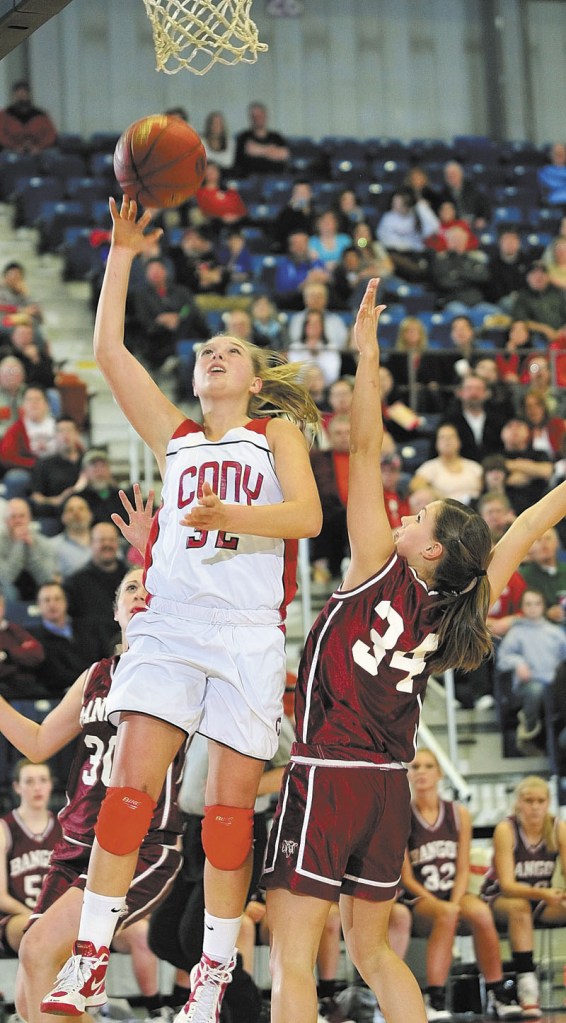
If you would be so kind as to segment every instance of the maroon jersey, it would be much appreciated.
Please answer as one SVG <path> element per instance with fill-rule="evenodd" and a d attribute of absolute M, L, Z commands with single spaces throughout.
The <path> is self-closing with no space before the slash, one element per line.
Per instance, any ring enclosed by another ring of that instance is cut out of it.
<path fill-rule="evenodd" d="M 530 886 L 547 888 L 552 886 L 552 879 L 558 855 L 558 851 L 550 851 L 543 840 L 533 846 L 529 843 L 516 816 L 510 814 L 506 819 L 512 828 L 513 833 L 514 863 L 514 881 L 522 882 Z M 489 900 L 495 898 L 502 893 L 493 862 L 485 877 L 481 892 L 482 896 Z"/>
<path fill-rule="evenodd" d="M 69 775 L 66 793 L 66 804 L 58 815 L 67 843 L 92 846 L 96 820 L 110 780 L 117 730 L 106 718 L 106 700 L 118 658 L 114 656 L 97 662 L 88 671 L 83 696 L 80 717 L 81 729 Z M 185 754 L 184 743 L 167 772 L 164 785 L 151 821 L 150 833 L 156 831 L 177 834 L 182 833 L 182 816 L 177 803 L 178 791 L 182 775 Z"/>
<path fill-rule="evenodd" d="M 411 864 L 416 880 L 434 896 L 448 901 L 455 879 L 460 825 L 458 804 L 451 801 L 440 800 L 438 815 L 436 820 L 432 825 L 424 819 L 414 805 L 411 803 L 411 829 L 407 845 Z"/>
<path fill-rule="evenodd" d="M 6 845 L 8 893 L 31 910 L 36 906 L 43 880 L 48 870 L 53 850 L 62 837 L 61 828 L 54 814 L 49 812 L 47 826 L 41 834 L 33 834 L 16 809 L 0 819 L 0 826 L 4 829 L 7 840 Z"/>
<path fill-rule="evenodd" d="M 441 613 L 433 604 L 438 595 L 428 589 L 401 556 L 394 553 L 378 574 L 351 591 L 336 591 L 329 599 L 312 628 L 302 656 L 296 692 L 296 743 L 292 754 L 322 759 L 390 763 L 410 761 L 415 756 L 417 732 L 429 671 L 424 657 L 438 647 L 435 632 Z"/>

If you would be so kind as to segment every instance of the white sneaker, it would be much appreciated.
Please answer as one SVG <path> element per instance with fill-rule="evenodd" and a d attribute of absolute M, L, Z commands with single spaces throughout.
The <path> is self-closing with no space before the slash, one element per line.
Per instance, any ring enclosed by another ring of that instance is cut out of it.
<path fill-rule="evenodd" d="M 495 701 L 493 696 L 489 694 L 485 694 L 476 701 L 475 705 L 475 709 L 479 711 L 486 711 L 492 709 L 495 705 Z"/>
<path fill-rule="evenodd" d="M 436 1006 L 432 1004 L 430 995 L 427 992 L 424 997 L 427 1020 L 431 1023 L 441 1023 L 441 1021 L 448 1021 L 452 1019 L 452 1016 L 449 1010 L 438 1004 Z"/>
<path fill-rule="evenodd" d="M 525 1018 L 535 1019 L 540 1018 L 542 1014 L 539 1001 L 539 987 L 537 978 L 534 972 L 519 974 L 517 978 L 517 987 L 518 999 L 521 1007 L 522 1013 Z"/>
<path fill-rule="evenodd" d="M 220 1023 L 220 1013 L 222 1002 L 227 986 L 232 980 L 232 974 L 237 961 L 235 951 L 230 960 L 224 964 L 213 960 L 203 953 L 200 961 L 191 971 L 190 977 L 191 985 L 191 994 L 186 1004 L 176 1016 L 173 1023 Z"/>

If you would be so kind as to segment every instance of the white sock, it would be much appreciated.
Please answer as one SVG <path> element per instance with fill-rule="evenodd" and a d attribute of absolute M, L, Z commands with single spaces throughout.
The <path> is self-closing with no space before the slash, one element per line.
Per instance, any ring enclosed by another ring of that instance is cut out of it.
<path fill-rule="evenodd" d="M 120 920 L 122 911 L 126 903 L 126 898 L 119 896 L 115 897 L 100 895 L 85 888 L 78 937 L 78 941 L 91 941 L 98 950 L 102 945 L 109 948 L 117 925 Z"/>
<path fill-rule="evenodd" d="M 241 916 L 232 919 L 220 918 L 211 915 L 205 909 L 205 922 L 203 952 L 210 958 L 222 963 L 227 962 L 231 957 L 234 951 L 241 924 Z"/>

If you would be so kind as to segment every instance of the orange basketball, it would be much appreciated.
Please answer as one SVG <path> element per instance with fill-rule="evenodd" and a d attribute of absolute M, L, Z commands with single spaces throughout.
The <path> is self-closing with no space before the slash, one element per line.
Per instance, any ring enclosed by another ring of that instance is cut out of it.
<path fill-rule="evenodd" d="M 144 207 L 175 207 L 183 203 L 196 192 L 202 182 L 206 165 L 205 149 L 199 136 L 181 117 L 160 114 L 149 116 L 136 121 L 123 132 L 115 148 L 113 161 L 116 178 L 123 192 Z"/>

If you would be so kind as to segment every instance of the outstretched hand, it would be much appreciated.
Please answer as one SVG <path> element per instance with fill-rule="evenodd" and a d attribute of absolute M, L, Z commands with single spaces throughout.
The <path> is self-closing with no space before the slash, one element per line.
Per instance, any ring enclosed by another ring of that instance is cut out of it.
<path fill-rule="evenodd" d="M 198 504 L 192 507 L 190 511 L 180 521 L 181 525 L 188 526 L 200 530 L 212 530 L 225 529 L 227 525 L 226 506 L 214 492 L 209 484 L 205 482 L 202 488 L 202 492 L 198 498 Z"/>
<path fill-rule="evenodd" d="M 146 234 L 144 232 L 150 223 L 152 214 L 148 209 L 137 220 L 137 203 L 124 194 L 119 210 L 115 199 L 110 196 L 109 205 L 113 224 L 112 239 L 112 245 L 131 249 L 134 254 L 139 254 L 151 248 L 164 232 L 161 228 L 156 228 Z"/>
<path fill-rule="evenodd" d="M 360 353 L 370 353 L 376 350 L 377 344 L 377 329 L 380 316 L 385 309 L 385 305 L 376 306 L 375 302 L 377 290 L 380 282 L 380 278 L 373 278 L 368 281 L 365 293 L 359 308 L 354 327 L 354 340 Z"/>
<path fill-rule="evenodd" d="M 140 554 L 144 555 L 152 521 L 153 515 L 154 491 L 150 489 L 146 504 L 144 503 L 139 484 L 135 483 L 133 487 L 135 508 L 131 503 L 127 495 L 123 490 L 119 491 L 120 499 L 128 516 L 128 522 L 117 513 L 111 513 L 111 519 L 131 546 L 138 550 Z"/>

